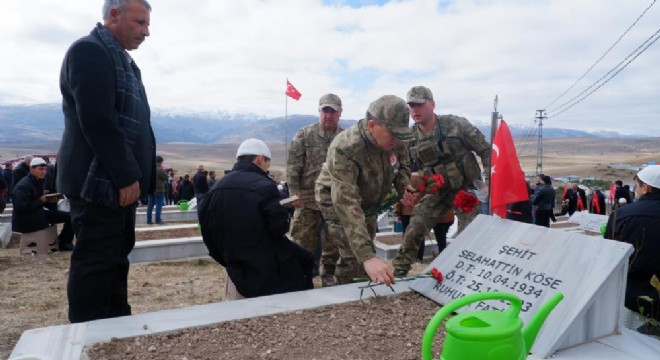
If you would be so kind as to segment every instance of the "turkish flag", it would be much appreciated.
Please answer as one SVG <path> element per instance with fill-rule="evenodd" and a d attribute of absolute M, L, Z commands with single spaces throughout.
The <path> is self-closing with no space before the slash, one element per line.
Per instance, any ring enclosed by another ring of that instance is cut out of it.
<path fill-rule="evenodd" d="M 285 95 L 290 97 L 295 100 L 299 100 L 301 98 L 301 94 L 287 79 L 287 88 L 285 94 Z"/>
<path fill-rule="evenodd" d="M 502 218 L 506 218 L 507 210 L 507 204 L 527 200 L 529 200 L 529 195 L 525 178 L 517 156 L 514 143 L 508 126 L 503 119 L 498 128 L 493 141 L 493 146 L 491 162 L 492 166 L 491 181 L 491 195 L 490 200 L 491 214 L 496 214 Z"/>

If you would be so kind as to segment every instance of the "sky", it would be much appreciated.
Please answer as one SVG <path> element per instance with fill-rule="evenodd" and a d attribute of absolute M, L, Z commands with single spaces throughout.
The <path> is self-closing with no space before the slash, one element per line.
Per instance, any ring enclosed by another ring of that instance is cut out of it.
<path fill-rule="evenodd" d="M 196 0 L 192 2 L 152 0 L 150 36 L 132 55 L 141 70 L 152 109 L 168 112 L 248 113 L 270 117 L 298 114 L 316 115 L 319 97 L 330 92 L 343 98 L 343 119 L 362 119 L 370 102 L 389 93 L 403 98 L 410 87 L 423 84 L 433 90 L 437 114 L 456 114 L 480 123 L 489 123 L 497 94 L 497 109 L 510 125 L 533 127 L 536 110 L 547 109 L 544 127 L 558 127 L 589 131 L 617 131 L 621 133 L 660 136 L 660 42 L 654 43 L 608 82 L 572 108 L 562 113 L 563 105 L 595 89 L 606 74 L 632 54 L 660 28 L 660 5 L 650 0 L 339 0 Z M 56 103 L 61 101 L 58 83 L 62 58 L 72 42 L 89 33 L 101 17 L 102 0 L 32 0 L 0 2 L 0 49 L 0 105 Z M 298 102 L 284 96 L 287 78 L 303 95 Z M 648 11 L 604 57 L 606 52 L 648 7 Z M 556 99 L 574 84 L 562 98 Z"/>

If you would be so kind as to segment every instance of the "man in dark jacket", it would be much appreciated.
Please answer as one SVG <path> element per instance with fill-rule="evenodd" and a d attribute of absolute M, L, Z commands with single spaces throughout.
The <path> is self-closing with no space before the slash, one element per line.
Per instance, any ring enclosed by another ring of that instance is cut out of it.
<path fill-rule="evenodd" d="M 553 215 L 555 198 L 555 192 L 552 186 L 551 176 L 543 175 L 542 179 L 543 185 L 539 188 L 538 186 L 531 203 L 536 207 L 535 216 L 535 224 L 538 225 L 548 227 L 550 226 L 550 220 L 554 217 Z"/>
<path fill-rule="evenodd" d="M 222 178 L 212 191 L 199 202 L 198 210 L 203 240 L 209 250 L 210 256 L 226 268 L 228 274 L 226 296 L 228 300 L 261 296 L 309 289 L 313 288 L 312 271 L 314 260 L 312 253 L 289 240 L 285 235 L 289 227 L 289 212 L 279 203 L 281 197 L 276 184 L 268 175 L 271 153 L 263 141 L 256 139 L 248 139 L 239 146 L 236 156 L 237 160 L 231 172 Z"/>
<path fill-rule="evenodd" d="M 187 201 L 191 200 L 194 196 L 195 195 L 194 191 L 194 187 L 191 181 L 190 180 L 190 176 L 189 174 L 185 174 L 179 185 L 178 190 L 179 196 L 179 200 L 183 200 Z"/>
<path fill-rule="evenodd" d="M 69 243 L 73 236 L 69 214 L 61 211 L 45 208 L 48 203 L 57 201 L 56 197 L 51 200 L 46 197 L 44 191 L 44 182 L 47 172 L 47 164 L 43 159 L 36 157 L 31 161 L 29 174 L 21 179 L 13 190 L 14 208 L 12 215 L 12 229 L 17 232 L 24 233 L 30 233 L 45 229 L 53 224 L 60 223 L 65 223 L 65 225 L 57 240 Z"/>
<path fill-rule="evenodd" d="M 193 177 L 192 181 L 194 188 L 195 196 L 199 202 L 200 198 L 207 194 L 209 190 L 208 178 L 208 171 L 205 170 L 203 165 L 200 164 L 198 167 L 197 172 Z"/>
<path fill-rule="evenodd" d="M 638 172 L 634 180 L 636 192 L 637 202 L 619 208 L 610 215 L 604 237 L 629 243 L 634 247 L 634 252 L 630 255 L 625 300 L 625 306 L 632 311 L 660 320 L 660 294 L 650 283 L 654 275 L 660 278 L 660 165 L 650 165 Z"/>
<path fill-rule="evenodd" d="M 73 323 L 129 315 L 132 311 L 127 299 L 128 255 L 135 245 L 135 215 L 138 198 L 144 202 L 155 186 L 155 141 L 150 122 L 150 109 L 139 69 L 127 52 L 139 47 L 149 33 L 151 5 L 145 0 L 106 1 L 102 11 L 104 24 L 98 24 L 89 35 L 78 40 L 67 51 L 61 68 L 60 89 L 63 97 L 64 131 L 58 156 L 57 189 L 70 198 L 71 215 L 77 240 L 71 260 L 67 290 L 69 305 L 69 320 Z"/>

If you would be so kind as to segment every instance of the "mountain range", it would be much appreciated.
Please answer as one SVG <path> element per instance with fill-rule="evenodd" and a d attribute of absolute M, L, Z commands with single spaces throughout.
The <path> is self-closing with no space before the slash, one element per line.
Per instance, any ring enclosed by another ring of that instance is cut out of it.
<path fill-rule="evenodd" d="M 286 119 L 282 117 L 267 117 L 255 114 L 218 112 L 210 113 L 174 113 L 154 108 L 151 119 L 157 143 L 187 142 L 192 143 L 237 143 L 246 138 L 253 137 L 259 138 L 268 143 L 283 143 L 286 137 L 288 143 L 299 129 L 318 120 L 318 115 L 289 115 Z M 14 105 L 0 106 L 0 144 L 21 144 L 48 141 L 60 141 L 63 130 L 63 116 L 60 104 L 41 104 L 37 105 Z M 589 132 L 571 129 L 551 128 L 543 127 L 543 138 L 643 138 L 643 135 L 622 135 L 616 132 Z M 510 124 L 510 129 L 514 138 L 528 137 L 530 129 Z M 474 123 L 489 139 L 490 124 Z M 352 126 L 357 120 L 342 119 L 339 124 L 345 128 Z"/>

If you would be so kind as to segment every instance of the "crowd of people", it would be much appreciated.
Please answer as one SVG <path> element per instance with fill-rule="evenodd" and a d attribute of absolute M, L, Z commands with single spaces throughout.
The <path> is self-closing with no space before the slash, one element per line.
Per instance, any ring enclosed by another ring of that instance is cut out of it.
<path fill-rule="evenodd" d="M 211 257 L 227 269 L 226 299 L 239 299 L 313 288 L 312 278 L 320 273 L 323 287 L 349 283 L 361 278 L 388 285 L 407 275 L 420 253 L 424 239 L 433 228 L 438 241 L 438 253 L 445 249 L 447 231 L 456 214 L 463 228 L 477 212 L 455 212 L 453 201 L 458 193 L 470 189 L 477 179 L 488 183 L 491 149 L 482 132 L 465 118 L 454 115 L 438 115 L 432 91 L 424 86 L 413 86 L 404 99 L 394 95 L 379 96 L 367 106 L 364 118 L 348 129 L 338 126 L 343 108 L 340 97 L 330 92 L 319 99 L 319 121 L 297 131 L 287 157 L 287 190 L 268 175 L 273 155 L 261 139 L 247 139 L 238 146 L 234 167 L 220 179 L 199 164 L 196 173 L 175 177 L 175 171 L 163 168 L 163 158 L 156 155 L 156 143 L 150 120 L 150 110 L 140 71 L 128 51 L 136 50 L 149 34 L 151 6 L 146 0 L 105 0 L 102 21 L 88 35 L 73 43 L 64 57 L 60 78 L 65 128 L 58 154 L 57 169 L 48 180 L 47 160 L 28 157 L 14 169 L 2 171 L 5 184 L 9 174 L 14 187 L 0 187 L 15 204 L 14 214 L 30 214 L 26 222 L 16 221 L 16 229 L 32 231 L 23 225 L 58 223 L 61 219 L 43 199 L 47 191 L 58 191 L 66 195 L 71 205 L 67 225 L 75 238 L 67 286 L 69 320 L 73 323 L 132 314 L 127 296 L 128 256 L 135 244 L 136 206 L 140 202 L 148 206 L 147 223 L 162 223 L 162 205 L 197 199 L 202 236 Z M 617 205 L 609 221 L 606 237 L 632 243 L 637 255 L 631 262 L 629 284 L 638 294 L 653 295 L 645 281 L 650 274 L 658 274 L 658 240 L 660 217 L 657 205 L 660 174 L 655 167 L 648 167 L 635 178 L 638 203 L 619 207 L 619 198 L 631 204 L 630 192 L 617 182 Z M 377 226 L 375 213 L 368 212 L 393 194 L 400 200 L 400 216 L 405 225 L 403 244 L 391 266 L 376 256 L 374 242 Z M 530 200 L 516 205 L 511 213 L 541 226 L 549 226 L 555 215 L 555 193 L 550 176 L 541 174 L 530 189 Z M 567 214 L 590 208 L 599 214 L 605 210 L 604 196 L 598 188 L 590 205 L 583 190 L 575 183 L 561 196 Z M 416 177 L 441 175 L 444 181 L 434 192 L 421 192 L 415 184 Z M 66 245 L 69 233 L 63 230 L 60 241 Z"/>

